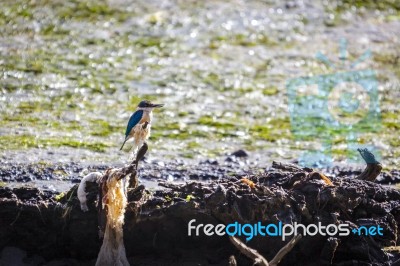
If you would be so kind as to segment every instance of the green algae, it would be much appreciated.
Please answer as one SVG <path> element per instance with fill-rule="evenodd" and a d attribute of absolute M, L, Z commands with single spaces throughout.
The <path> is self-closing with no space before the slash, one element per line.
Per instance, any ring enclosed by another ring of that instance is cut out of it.
<path fill-rule="evenodd" d="M 52 138 L 40 138 L 36 136 L 28 135 L 2 135 L 0 138 L 0 150 L 15 150 L 31 148 L 61 147 L 82 148 L 90 150 L 97 152 L 105 152 L 107 148 L 111 146 L 103 142 L 89 142 L 81 141 L 71 138 L 66 137 Z"/>
<path fill-rule="evenodd" d="M 374 10 L 386 10 L 391 9 L 395 10 L 400 11 L 400 2 L 396 0 L 383 0 L 379 1 L 371 0 L 341 0 L 337 2 L 337 9 L 341 11 L 346 10 L 347 10 L 352 7 L 354 7 L 359 8 L 357 9 L 364 8 Z"/>
<path fill-rule="evenodd" d="M 232 130 L 238 127 L 239 125 L 232 122 L 228 122 L 220 121 L 223 119 L 218 119 L 214 117 L 208 116 L 201 116 L 198 120 L 198 124 L 217 128 L 218 129 Z"/>
<path fill-rule="evenodd" d="M 253 47 L 259 45 L 268 46 L 266 47 L 274 46 L 278 44 L 278 42 L 272 39 L 264 34 L 247 35 L 245 34 L 233 34 L 235 35 L 230 35 L 216 36 L 212 37 L 209 44 L 209 48 L 213 49 L 217 49 L 218 48 L 223 44 L 227 44 L 237 46 L 249 47 Z"/>
<path fill-rule="evenodd" d="M 288 116 L 286 102 L 273 111 L 261 106 L 256 113 L 249 112 L 245 118 L 241 115 L 248 98 L 258 94 L 257 99 L 249 99 L 256 105 L 287 96 L 281 92 L 282 84 L 292 75 L 282 67 L 304 59 L 305 65 L 297 67 L 300 73 L 326 74 L 331 69 L 314 63 L 304 42 L 289 41 L 294 33 L 307 36 L 308 31 L 298 25 L 290 32 L 283 31 L 283 37 L 273 29 L 257 31 L 255 27 L 227 30 L 215 29 L 211 32 L 206 30 L 215 20 L 198 20 L 196 12 L 209 7 L 207 2 L 173 6 L 165 19 L 153 14 L 159 11 L 143 3 L 136 8 L 116 5 L 107 1 L 72 1 L 67 4 L 45 0 L 33 1 L 6 1 L 0 12 L 0 24 L 3 28 L 2 35 L 9 44 L 15 42 L 14 37 L 27 38 L 21 42 L 30 45 L 18 46 L 1 54 L 0 71 L 6 77 L 1 81 L 0 93 L 8 99 L 17 99 L 19 94 L 28 95 L 24 100 L 4 104 L 5 108 L 0 110 L 0 126 L 5 129 L 10 128 L 12 132 L 0 136 L 2 150 L 13 149 L 68 147 L 89 149 L 95 151 L 104 151 L 117 145 L 116 141 L 123 137 L 127 120 L 142 98 L 166 104 L 165 108 L 156 111 L 150 141 L 161 151 L 169 151 L 170 143 L 181 143 L 179 153 L 186 157 L 222 155 L 225 151 L 221 148 L 243 146 L 252 151 L 263 150 L 267 147 L 273 147 L 278 140 L 285 139 L 294 150 L 304 149 L 301 141 L 315 141 L 319 136 L 336 137 L 332 140 L 335 145 L 345 144 L 349 130 L 328 128 L 309 118 L 315 126 L 313 133 L 302 137 L 296 129 L 302 132 L 311 131 L 305 126 L 292 129 Z M 379 3 L 345 1 L 338 2 L 338 8 L 327 8 L 322 15 L 326 25 L 316 25 L 324 29 L 331 26 L 333 31 L 346 22 L 341 8 L 347 5 L 357 7 L 356 14 L 361 9 L 397 9 L 390 0 Z M 383 143 L 398 147 L 395 131 L 399 129 L 399 115 L 382 111 L 381 127 L 371 129 L 366 121 L 357 128 L 363 134 L 371 134 L 362 138 L 365 143 L 373 142 L 373 133 L 379 134 Z M 383 85 L 390 80 L 392 72 L 399 80 L 400 70 L 397 50 L 383 51 L 378 45 L 370 43 L 375 50 L 373 60 L 378 72 L 379 82 Z M 198 32 L 198 38 L 187 39 L 188 29 L 176 15 L 180 9 L 188 11 L 192 17 L 190 28 Z M 215 109 L 196 112 L 192 110 L 192 104 L 201 104 L 212 98 L 219 105 Z M 293 25 L 298 22 L 312 29 L 316 24 L 304 14 L 290 19 Z M 382 101 L 382 110 L 395 103 L 393 92 L 381 91 Z M 315 39 L 318 48 L 330 50 L 330 44 Z M 389 12 L 390 19 L 396 20 L 399 12 Z M 346 157 L 345 150 L 337 149 L 337 156 Z M 274 24 L 284 18 L 271 16 L 271 20 Z M 42 132 L 47 133 L 40 138 L 32 137 Z M 289 56 L 295 52 L 301 54 L 298 58 Z M 253 56 L 247 56 L 250 50 L 257 51 Z M 49 10 L 44 18 L 40 10 Z M 206 148 L 201 144 L 204 140 L 209 142 Z M 226 111 L 232 113 L 231 117 L 223 115 Z M 355 58 L 350 50 L 349 59 Z"/>
<path fill-rule="evenodd" d="M 279 91 L 277 87 L 269 87 L 267 88 L 262 90 L 263 95 L 268 96 L 272 96 L 278 94 Z"/>
<path fill-rule="evenodd" d="M 106 121 L 100 119 L 96 119 L 90 121 L 89 131 L 92 136 L 106 137 L 116 132 L 120 132 L 122 133 L 124 129 L 124 127 L 120 125 L 113 125 Z"/>

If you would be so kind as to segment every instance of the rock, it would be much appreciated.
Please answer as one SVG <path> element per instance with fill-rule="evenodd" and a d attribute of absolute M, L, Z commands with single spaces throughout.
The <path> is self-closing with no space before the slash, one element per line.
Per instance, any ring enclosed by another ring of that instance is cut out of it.
<path fill-rule="evenodd" d="M 219 165 L 218 161 L 216 160 L 211 159 L 207 159 L 207 160 L 200 162 L 200 164 L 204 164 L 215 165 Z"/>
<path fill-rule="evenodd" d="M 237 161 L 236 157 L 230 156 L 228 156 L 225 160 L 225 162 L 229 162 L 229 163 L 233 162 L 237 162 Z"/>
<path fill-rule="evenodd" d="M 78 184 L 79 184 L 82 178 L 78 177 L 74 177 L 72 178 L 71 179 L 71 183 Z"/>
<path fill-rule="evenodd" d="M 382 172 L 378 177 L 376 180 L 377 183 L 384 184 L 393 184 L 400 183 L 400 176 L 398 171 L 394 170 L 390 171 L 392 172 Z"/>
<path fill-rule="evenodd" d="M 232 153 L 231 156 L 237 157 L 239 158 L 243 158 L 248 157 L 248 153 L 245 150 L 241 149 L 239 150 L 238 150 Z"/>

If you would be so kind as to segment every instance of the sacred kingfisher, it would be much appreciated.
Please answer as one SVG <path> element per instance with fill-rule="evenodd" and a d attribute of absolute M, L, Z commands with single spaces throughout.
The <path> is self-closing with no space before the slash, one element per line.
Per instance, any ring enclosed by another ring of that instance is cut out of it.
<path fill-rule="evenodd" d="M 135 149 L 140 148 L 150 135 L 150 131 L 152 116 L 153 116 L 152 112 L 154 108 L 158 108 L 163 106 L 163 104 L 154 104 L 147 100 L 142 100 L 139 104 L 136 111 L 132 114 L 127 125 L 125 135 L 125 139 L 120 149 L 121 151 L 126 141 L 132 138 L 134 139 L 134 145 Z"/>

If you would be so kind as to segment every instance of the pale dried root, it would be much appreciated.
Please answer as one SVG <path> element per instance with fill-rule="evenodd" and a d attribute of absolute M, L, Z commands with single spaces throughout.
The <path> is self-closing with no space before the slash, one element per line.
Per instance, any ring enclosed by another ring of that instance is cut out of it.
<path fill-rule="evenodd" d="M 249 247 L 237 238 L 232 236 L 228 237 L 233 245 L 242 253 L 249 258 L 253 260 L 255 265 L 266 266 L 277 266 L 279 263 L 287 253 L 289 253 L 298 242 L 301 239 L 302 235 L 297 235 L 291 239 L 285 246 L 280 249 L 273 259 L 269 262 L 256 250 Z"/>
<path fill-rule="evenodd" d="M 99 172 L 92 172 L 84 177 L 81 181 L 78 187 L 77 194 L 77 196 L 80 202 L 81 211 L 86 212 L 88 211 L 87 200 L 86 198 L 87 194 L 85 190 L 86 190 L 86 182 L 98 182 L 99 178 L 103 175 Z"/>

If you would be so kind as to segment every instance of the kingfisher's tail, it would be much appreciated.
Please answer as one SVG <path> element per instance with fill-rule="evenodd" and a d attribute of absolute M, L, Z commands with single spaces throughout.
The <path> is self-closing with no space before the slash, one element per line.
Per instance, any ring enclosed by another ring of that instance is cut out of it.
<path fill-rule="evenodd" d="M 125 139 L 120 149 L 121 150 L 122 150 L 125 144 L 128 139 L 129 138 L 125 138 Z"/>

